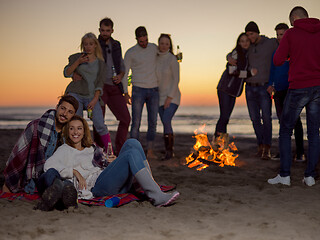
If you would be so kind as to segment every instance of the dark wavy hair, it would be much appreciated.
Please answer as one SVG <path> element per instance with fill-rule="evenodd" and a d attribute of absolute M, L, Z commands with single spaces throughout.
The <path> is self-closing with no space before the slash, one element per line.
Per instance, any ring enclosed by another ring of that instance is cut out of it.
<path fill-rule="evenodd" d="M 240 33 L 240 34 L 237 39 L 236 44 L 235 50 L 237 51 L 238 59 L 237 58 L 238 62 L 240 60 L 242 62 L 244 62 L 246 57 L 244 52 L 242 48 L 239 43 L 240 43 L 240 41 L 241 37 L 245 35 L 246 37 L 246 33 L 244 32 Z"/>
<path fill-rule="evenodd" d="M 76 113 L 77 109 L 78 111 L 79 105 L 79 104 L 77 100 L 73 96 L 66 94 L 64 95 L 59 97 L 59 103 L 58 101 L 57 107 L 58 107 L 64 102 L 66 102 L 70 104 L 74 107 Z"/>

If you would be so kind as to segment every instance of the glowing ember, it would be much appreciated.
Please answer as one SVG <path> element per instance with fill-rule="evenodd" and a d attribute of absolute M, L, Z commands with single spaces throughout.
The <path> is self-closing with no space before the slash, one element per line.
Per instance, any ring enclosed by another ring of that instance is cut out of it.
<path fill-rule="evenodd" d="M 196 141 L 195 145 L 193 147 L 195 151 L 189 155 L 186 159 L 186 164 L 190 168 L 196 168 L 196 170 L 200 171 L 208 167 L 210 163 L 218 164 L 221 168 L 226 165 L 231 166 L 235 166 L 235 159 L 239 156 L 231 151 L 237 151 L 237 147 L 235 146 L 234 142 L 228 144 L 228 134 L 222 134 L 217 138 L 214 141 L 211 145 L 208 139 L 206 131 L 204 133 L 205 124 L 202 127 L 194 131 L 195 135 Z"/>

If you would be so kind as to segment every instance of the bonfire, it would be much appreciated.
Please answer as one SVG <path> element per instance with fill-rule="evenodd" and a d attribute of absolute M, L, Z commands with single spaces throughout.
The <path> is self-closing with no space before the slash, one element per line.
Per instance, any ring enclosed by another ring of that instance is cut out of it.
<path fill-rule="evenodd" d="M 227 134 L 222 134 L 218 137 L 212 141 L 212 145 L 209 141 L 206 132 L 204 132 L 205 124 L 202 127 L 194 131 L 195 135 L 196 143 L 193 147 L 194 151 L 186 158 L 186 164 L 190 168 L 196 168 L 196 170 L 200 171 L 206 168 L 211 164 L 214 164 L 223 167 L 226 165 L 231 166 L 235 166 L 235 159 L 239 156 L 233 152 L 237 151 L 237 147 L 235 146 L 234 142 L 229 143 L 229 139 Z"/>

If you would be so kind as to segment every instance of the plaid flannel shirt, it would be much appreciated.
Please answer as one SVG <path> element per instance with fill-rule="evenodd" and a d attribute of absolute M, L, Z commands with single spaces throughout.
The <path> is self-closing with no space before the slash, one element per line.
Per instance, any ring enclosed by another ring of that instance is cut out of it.
<path fill-rule="evenodd" d="M 29 123 L 24 131 L 21 135 L 13 149 L 6 164 L 6 168 L 4 170 L 5 183 L 9 189 L 13 192 L 17 192 L 21 190 L 32 178 L 38 178 L 43 171 L 43 167 L 45 162 L 45 154 L 48 144 L 50 141 L 51 130 L 52 132 L 54 130 L 56 110 L 52 109 L 42 115 L 40 119 L 33 120 Z"/>

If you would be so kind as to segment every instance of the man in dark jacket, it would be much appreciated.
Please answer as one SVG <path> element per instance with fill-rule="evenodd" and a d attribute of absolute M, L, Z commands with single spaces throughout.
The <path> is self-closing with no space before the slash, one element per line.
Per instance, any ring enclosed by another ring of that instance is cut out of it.
<path fill-rule="evenodd" d="M 120 151 L 122 146 L 126 140 L 131 119 L 127 106 L 127 103 L 129 103 L 129 97 L 128 93 L 124 93 L 122 83 L 121 81 L 124 75 L 125 68 L 122 56 L 122 52 L 120 42 L 116 40 L 114 40 L 111 36 L 114 31 L 113 26 L 113 21 L 109 18 L 105 18 L 100 21 L 100 26 L 99 30 L 100 34 L 98 39 L 100 43 L 105 61 L 107 69 L 107 73 L 105 77 L 103 91 L 102 100 L 108 107 L 114 115 L 119 122 L 119 123 L 115 140 L 116 151 L 116 155 L 118 155 Z M 105 106 L 102 105 L 103 117 L 105 113 Z M 94 139 L 100 139 L 98 137 Z M 98 143 L 99 145 L 104 146 Z"/>
<path fill-rule="evenodd" d="M 265 36 L 261 35 L 258 27 L 256 23 L 251 21 L 245 26 L 245 31 L 251 43 L 248 52 L 248 56 L 249 66 L 258 70 L 256 75 L 246 79 L 246 87 L 245 91 L 247 104 L 249 113 L 257 139 L 258 147 L 258 151 L 257 156 L 265 160 L 270 160 L 271 158 L 270 150 L 272 135 L 272 129 L 271 110 L 272 104 L 270 96 L 267 90 L 267 84 L 269 79 L 270 67 L 271 63 L 270 60 L 275 49 L 277 48 L 278 44 L 275 38 L 271 39 Z"/>
<path fill-rule="evenodd" d="M 273 63 L 273 58 L 274 54 L 273 53 L 272 58 L 270 73 L 268 88 L 267 90 L 271 97 L 272 95 L 274 100 L 277 115 L 280 124 L 281 115 L 283 108 L 284 103 L 287 93 L 289 85 L 288 78 L 289 65 L 289 61 L 286 61 L 283 65 L 279 66 L 275 66 Z M 303 162 L 306 160 L 304 152 L 303 127 L 300 117 L 297 120 L 294 130 L 295 139 L 296 147 L 296 152 L 294 160 L 297 162 Z M 279 44 L 285 32 L 285 31 L 289 29 L 288 25 L 284 23 L 278 23 L 275 28 L 277 37 L 277 42 L 278 40 Z M 271 160 L 280 160 L 280 153 L 278 152 Z"/>

